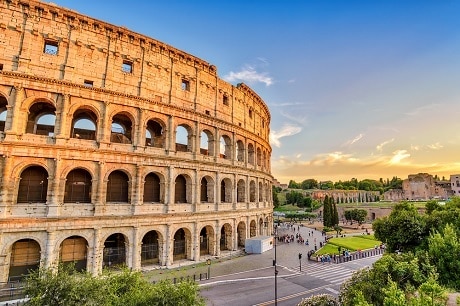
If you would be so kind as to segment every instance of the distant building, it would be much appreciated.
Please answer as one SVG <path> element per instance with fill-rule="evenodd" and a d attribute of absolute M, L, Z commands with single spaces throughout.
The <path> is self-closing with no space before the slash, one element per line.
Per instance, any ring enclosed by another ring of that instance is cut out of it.
<path fill-rule="evenodd" d="M 455 174 L 450 176 L 450 185 L 452 192 L 453 195 L 456 196 L 460 196 L 460 174 Z"/>
<path fill-rule="evenodd" d="M 456 194 L 459 194 L 460 188 L 460 183 L 458 178 L 460 175 L 457 175 L 457 182 L 459 186 L 456 193 L 452 190 L 455 183 L 455 176 L 451 176 L 451 181 L 443 180 L 437 180 L 431 175 L 427 173 L 410 174 L 407 179 L 403 180 L 402 186 L 402 190 L 395 189 L 385 192 L 384 197 L 386 200 L 397 201 L 405 200 L 414 201 L 422 201 L 434 199 L 446 199 Z"/>

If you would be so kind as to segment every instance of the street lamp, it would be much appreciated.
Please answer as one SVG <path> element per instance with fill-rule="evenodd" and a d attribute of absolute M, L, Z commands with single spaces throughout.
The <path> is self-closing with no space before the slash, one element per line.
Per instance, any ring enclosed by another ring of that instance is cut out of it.
<path fill-rule="evenodd" d="M 274 231 L 274 256 L 273 265 L 275 269 L 274 268 L 274 272 L 275 278 L 274 276 L 275 282 L 275 288 L 274 286 L 275 294 L 275 306 L 277 306 L 277 276 L 278 272 L 277 267 L 277 258 L 276 247 L 277 233 L 277 229 L 275 226 Z"/>
<path fill-rule="evenodd" d="M 211 263 L 211 259 L 207 259 L 206 263 L 208 267 L 208 273 L 207 277 L 208 275 L 207 279 L 210 279 L 210 271 Z"/>

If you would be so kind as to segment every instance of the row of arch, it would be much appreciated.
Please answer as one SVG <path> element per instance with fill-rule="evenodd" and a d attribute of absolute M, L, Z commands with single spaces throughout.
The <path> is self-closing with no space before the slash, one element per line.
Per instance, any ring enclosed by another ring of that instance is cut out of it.
<path fill-rule="evenodd" d="M 216 183 L 215 179 L 209 175 L 201 176 L 199 188 L 195 188 L 199 195 L 199 202 L 206 203 L 222 202 L 226 203 L 239 202 L 258 202 L 267 201 L 271 198 L 270 186 L 268 182 L 256 184 L 254 179 L 247 180 L 240 178 L 235 185 L 229 177 L 221 179 L 218 191 L 215 187 Z M 49 174 L 43 166 L 32 165 L 27 167 L 20 173 L 17 191 L 16 203 L 44 203 L 48 201 L 49 185 L 53 185 L 48 182 Z M 67 203 L 96 203 L 94 188 L 93 183 L 93 176 L 87 169 L 76 167 L 66 174 L 63 198 L 60 202 Z M 118 203 L 130 203 L 133 177 L 123 170 L 113 170 L 104 177 L 106 184 L 105 202 Z M 141 188 L 142 202 L 147 203 L 167 203 L 165 195 L 167 180 L 163 174 L 156 172 L 148 172 L 142 180 L 143 188 Z M 193 179 L 187 174 L 178 174 L 174 179 L 171 203 L 193 203 L 192 195 Z M 218 200 L 216 193 L 221 194 Z"/>
<path fill-rule="evenodd" d="M 99 240 L 94 238 L 95 233 L 87 235 L 81 234 L 76 235 L 68 234 L 56 239 L 57 232 L 49 233 L 46 241 L 30 237 L 19 239 L 6 246 L 3 254 L 6 262 L 2 265 L 8 267 L 7 279 L 2 281 L 15 281 L 23 279 L 27 274 L 43 265 L 54 266 L 59 262 L 65 264 L 74 264 L 77 270 L 98 273 L 104 268 L 116 268 L 123 264 L 136 270 L 146 266 L 167 266 L 182 260 L 190 260 L 199 261 L 211 256 L 217 256 L 222 252 L 245 248 L 245 238 L 268 234 L 269 220 L 268 216 L 249 221 L 249 229 L 245 221 L 239 221 L 234 229 L 230 221 L 216 227 L 210 224 L 205 224 L 194 231 L 187 227 L 179 228 L 169 235 L 163 229 L 151 229 L 146 231 L 137 241 L 128 233 L 122 231 L 109 232 Z M 93 245 L 95 240 L 101 241 L 97 245 Z"/>
<path fill-rule="evenodd" d="M 132 109 L 117 110 L 104 119 L 97 108 L 90 104 L 86 105 L 82 104 L 62 115 L 68 116 L 70 121 L 68 127 L 60 127 L 67 118 L 57 118 L 57 110 L 53 101 L 42 99 L 36 99 L 31 102 L 27 110 L 28 115 L 26 125 L 18 128 L 18 133 L 27 133 L 48 136 L 54 136 L 59 133 L 71 138 L 104 142 L 126 144 L 149 147 L 161 148 L 178 152 L 195 152 L 202 155 L 243 162 L 265 169 L 269 169 L 270 152 L 264 147 L 232 133 L 209 126 L 204 126 L 198 131 L 194 123 L 180 122 L 168 126 L 168 118 L 161 119 L 159 114 L 151 118 L 144 118 L 143 124 L 139 124 L 138 114 L 133 114 Z M 0 131 L 5 131 L 12 128 L 13 115 L 8 114 L 8 100 L 0 94 Z"/>

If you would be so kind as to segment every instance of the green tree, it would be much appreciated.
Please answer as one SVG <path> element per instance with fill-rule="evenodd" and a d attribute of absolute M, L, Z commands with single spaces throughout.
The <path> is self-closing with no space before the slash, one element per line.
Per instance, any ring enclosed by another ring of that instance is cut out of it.
<path fill-rule="evenodd" d="M 294 189 L 298 189 L 300 188 L 299 184 L 294 181 L 295 180 L 290 180 L 288 186 L 288 188 Z"/>
<path fill-rule="evenodd" d="M 426 237 L 425 226 L 425 218 L 419 214 L 413 205 L 403 201 L 402 203 L 396 204 L 389 216 L 375 220 L 372 225 L 376 238 L 381 241 L 385 242 L 389 250 L 392 251 L 399 249 L 408 250 L 413 250 L 422 243 L 423 239 Z"/>
<path fill-rule="evenodd" d="M 318 188 L 318 182 L 314 179 L 307 179 L 303 181 L 302 182 L 300 185 L 301 188 L 305 190 L 310 189 Z"/>
<path fill-rule="evenodd" d="M 60 265 L 56 270 L 42 268 L 30 274 L 26 281 L 25 292 L 30 298 L 28 305 L 37 306 L 49 305 L 58 306 L 127 306 L 145 306 L 156 305 L 173 306 L 177 305 L 186 306 L 190 305 L 205 306 L 204 300 L 199 294 L 198 286 L 195 282 L 185 281 L 173 284 L 169 281 L 162 281 L 155 284 L 149 283 L 140 272 L 133 272 L 125 268 L 118 272 L 106 271 L 99 277 L 95 277 L 86 272 L 78 272 L 69 265 Z"/>
<path fill-rule="evenodd" d="M 337 207 L 335 203 L 333 205 L 332 222 L 332 226 L 338 225 L 339 223 L 339 217 Z"/>
<path fill-rule="evenodd" d="M 280 202 L 278 196 L 278 191 L 277 193 L 276 188 L 272 188 L 272 195 L 274 208 L 276 208 L 280 206 Z"/>
<path fill-rule="evenodd" d="M 318 294 L 320 295 L 315 295 L 308 298 L 304 298 L 297 306 L 339 306 L 338 302 L 337 301 L 333 296 L 326 294 Z"/>
<path fill-rule="evenodd" d="M 405 306 L 408 304 L 407 303 L 404 291 L 398 288 L 397 284 L 394 281 L 390 280 L 388 286 L 384 288 L 382 288 L 384 295 L 385 295 L 383 303 L 384 306 Z"/>
<path fill-rule="evenodd" d="M 451 224 L 447 224 L 444 229 L 440 232 L 437 231 L 428 237 L 428 248 L 427 253 L 430 261 L 433 262 L 436 267 L 439 274 L 439 282 L 444 285 L 459 290 L 460 288 L 460 279 L 458 276 L 458 271 L 460 271 L 460 261 L 458 257 L 460 253 L 460 243 L 456 232 Z"/>

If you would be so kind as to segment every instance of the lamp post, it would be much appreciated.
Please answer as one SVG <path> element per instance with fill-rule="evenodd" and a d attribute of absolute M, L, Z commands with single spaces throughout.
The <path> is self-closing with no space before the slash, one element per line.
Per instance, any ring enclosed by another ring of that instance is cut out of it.
<path fill-rule="evenodd" d="M 211 259 L 207 259 L 206 263 L 208 267 L 208 273 L 207 277 L 208 275 L 207 279 L 210 279 L 210 271 L 211 263 Z"/>
<path fill-rule="evenodd" d="M 275 294 L 275 306 L 277 306 L 277 276 L 278 272 L 277 267 L 277 258 L 276 247 L 277 233 L 277 229 L 275 226 L 274 233 L 274 256 L 273 265 L 275 269 L 274 270 L 275 288 L 274 286 Z"/>

